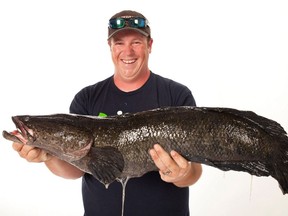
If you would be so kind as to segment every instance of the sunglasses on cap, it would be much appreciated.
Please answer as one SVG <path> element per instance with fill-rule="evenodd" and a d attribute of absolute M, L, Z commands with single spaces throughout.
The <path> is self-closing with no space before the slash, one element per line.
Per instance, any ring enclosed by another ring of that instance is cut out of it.
<path fill-rule="evenodd" d="M 134 17 L 130 18 L 118 18 L 110 19 L 109 22 L 109 27 L 113 29 L 120 29 L 125 27 L 126 26 L 134 28 L 143 28 L 147 27 L 148 23 L 148 21 L 144 18 L 137 17 Z"/>

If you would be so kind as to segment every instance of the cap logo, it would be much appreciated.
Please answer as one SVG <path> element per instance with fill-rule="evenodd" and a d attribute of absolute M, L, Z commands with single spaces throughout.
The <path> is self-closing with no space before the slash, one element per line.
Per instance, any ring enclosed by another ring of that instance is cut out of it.
<path fill-rule="evenodd" d="M 121 16 L 121 18 L 131 18 L 135 16 L 129 16 L 125 15 L 127 16 L 123 15 L 125 16 Z"/>

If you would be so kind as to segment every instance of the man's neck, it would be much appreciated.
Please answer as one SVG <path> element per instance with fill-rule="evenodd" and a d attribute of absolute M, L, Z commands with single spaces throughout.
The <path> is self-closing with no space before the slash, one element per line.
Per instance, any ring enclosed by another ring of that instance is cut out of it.
<path fill-rule="evenodd" d="M 128 92 L 134 91 L 140 88 L 146 83 L 150 76 L 151 72 L 149 70 L 145 73 L 144 73 L 140 76 L 132 80 L 125 79 L 118 77 L 114 75 L 114 82 L 118 89 L 119 88 L 121 91 Z"/>

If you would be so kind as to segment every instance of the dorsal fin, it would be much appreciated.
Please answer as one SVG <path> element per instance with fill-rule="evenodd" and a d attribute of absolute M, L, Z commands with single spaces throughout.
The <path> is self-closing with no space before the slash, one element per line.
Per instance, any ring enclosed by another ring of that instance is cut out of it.
<path fill-rule="evenodd" d="M 244 119 L 254 124 L 255 124 L 264 130 L 272 136 L 282 136 L 286 137 L 286 132 L 282 126 L 280 124 L 273 120 L 258 115 L 254 112 L 250 111 L 241 111 L 236 109 L 230 108 L 219 108 L 203 107 L 202 109 L 209 111 L 221 113 L 227 113 Z"/>

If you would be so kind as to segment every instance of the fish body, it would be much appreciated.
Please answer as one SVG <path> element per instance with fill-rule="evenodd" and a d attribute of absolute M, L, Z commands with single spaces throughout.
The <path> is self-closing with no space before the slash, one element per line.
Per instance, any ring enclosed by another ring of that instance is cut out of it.
<path fill-rule="evenodd" d="M 3 131 L 3 138 L 37 147 L 45 150 L 51 154 L 74 165 L 83 171 L 91 174 L 106 186 L 117 179 L 140 177 L 146 173 L 157 169 L 148 152 L 157 142 L 167 151 L 175 150 L 188 160 L 218 168 L 225 171 L 231 170 L 248 172 L 252 175 L 261 176 L 271 176 L 277 180 L 284 195 L 288 192 L 288 137 L 281 125 L 274 121 L 258 115 L 250 111 L 242 111 L 229 108 L 195 107 L 183 106 L 185 107 L 166 107 L 130 114 L 107 117 L 101 117 L 67 114 L 62 114 L 31 116 L 17 116 L 11 117 L 19 131 L 9 132 Z"/>

